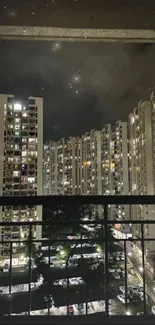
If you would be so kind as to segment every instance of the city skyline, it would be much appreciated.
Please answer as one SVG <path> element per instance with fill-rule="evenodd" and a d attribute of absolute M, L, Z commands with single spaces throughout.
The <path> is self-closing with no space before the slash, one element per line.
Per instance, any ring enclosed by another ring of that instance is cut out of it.
<path fill-rule="evenodd" d="M 155 65 L 153 58 L 155 53 L 155 46 L 151 44 L 91 43 L 63 42 L 56 41 L 40 43 L 36 42 L 6 41 L 0 41 L 0 67 L 1 71 L 0 82 L 1 93 L 12 93 L 22 98 L 32 95 L 38 97 L 44 97 L 44 142 L 70 136 L 76 136 L 94 128 L 99 129 L 107 123 L 114 123 L 118 120 L 126 120 L 129 113 L 132 111 L 139 100 L 149 98 L 149 94 L 154 88 L 155 82 L 153 73 Z"/>

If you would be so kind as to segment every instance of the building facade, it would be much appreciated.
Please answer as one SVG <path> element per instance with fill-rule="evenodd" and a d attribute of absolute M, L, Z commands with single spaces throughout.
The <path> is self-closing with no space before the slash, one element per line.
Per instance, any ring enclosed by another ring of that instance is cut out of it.
<path fill-rule="evenodd" d="M 43 178 L 47 181 L 44 184 L 44 193 L 48 185 L 49 194 L 54 195 L 129 195 L 128 154 L 128 144 L 127 123 L 119 121 L 113 126 L 110 124 L 106 125 L 102 130 L 92 130 L 79 137 L 73 137 L 66 139 L 63 138 L 56 142 L 52 142 L 52 141 L 44 146 L 44 168 L 46 176 Z M 129 206 L 111 206 L 109 209 L 109 217 L 117 219 L 129 219 Z M 99 214 L 102 215 L 102 207 L 98 209 Z M 49 173 L 50 175 L 50 185 L 49 182 Z"/>
<path fill-rule="evenodd" d="M 102 130 L 102 150 L 101 148 L 102 156 L 102 172 L 101 170 L 102 178 L 102 183 L 103 195 L 129 195 L 129 182 L 128 163 L 129 159 L 128 148 L 128 127 L 126 122 L 118 121 L 115 125 L 107 124 Z M 123 220 L 130 220 L 130 211 L 129 206 L 125 205 L 119 206 L 109 206 L 108 212 L 110 219 Z M 122 229 L 123 232 L 130 230 L 123 224 Z"/>
<path fill-rule="evenodd" d="M 138 103 L 138 107 L 134 109 L 133 113 L 129 117 L 129 133 L 130 155 L 130 189 L 131 195 L 155 195 L 155 107 L 154 94 L 152 94 L 149 101 L 142 101 Z M 137 206 L 132 206 L 131 211 L 131 218 L 135 220 L 155 220 L 155 207 L 150 205 L 139 205 Z M 146 225 L 144 228 L 144 234 L 145 238 L 154 238 L 155 230 L 155 225 Z M 152 241 L 146 241 L 145 248 L 148 255 L 155 251 L 155 243 Z M 141 237 L 141 229 L 137 224 L 133 228 L 133 237 Z"/>
<path fill-rule="evenodd" d="M 14 95 L 5 95 L 1 94 L 0 97 L 0 195 L 5 196 L 19 196 L 42 195 L 42 174 L 43 148 L 43 99 L 41 98 L 29 97 L 26 102 L 17 102 Z M 25 207 L 1 207 L 0 214 L 0 221 L 29 221 L 42 220 L 42 207 L 38 206 Z M 25 240 L 29 234 L 27 227 L 2 227 L 0 235 L 0 239 L 3 243 L 1 247 L 0 256 L 6 256 L 11 252 L 9 251 L 10 247 L 6 240 Z M 24 244 L 20 243 L 13 243 L 13 254 L 17 255 L 23 252 L 23 248 Z M 33 228 L 33 236 L 39 240 L 41 237 L 41 229 L 38 227 Z"/>
<path fill-rule="evenodd" d="M 63 138 L 56 142 L 51 141 L 44 146 L 44 178 L 43 192 L 52 195 L 91 195 L 95 194 L 102 195 L 102 187 L 101 164 L 101 142 L 102 132 L 93 130 L 80 137 L 72 137 L 65 139 Z"/>

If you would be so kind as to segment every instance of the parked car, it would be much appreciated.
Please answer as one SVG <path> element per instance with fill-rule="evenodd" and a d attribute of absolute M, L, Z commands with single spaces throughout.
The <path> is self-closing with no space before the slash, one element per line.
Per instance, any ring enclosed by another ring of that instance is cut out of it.
<path fill-rule="evenodd" d="M 140 299 L 142 301 L 144 301 L 144 296 L 142 292 L 138 292 L 137 295 Z"/>
<path fill-rule="evenodd" d="M 109 273 L 115 273 L 115 269 L 111 268 L 108 269 Z"/>
<path fill-rule="evenodd" d="M 112 273 L 113 277 L 117 280 L 121 279 L 120 278 L 120 277 L 119 273 Z"/>
<path fill-rule="evenodd" d="M 119 288 L 120 292 L 124 294 L 125 296 L 125 286 L 120 286 Z M 127 294 L 131 293 L 130 292 L 127 288 Z"/>
<path fill-rule="evenodd" d="M 69 305 L 68 307 L 68 311 L 69 315 L 74 315 L 74 309 L 72 305 Z"/>
<path fill-rule="evenodd" d="M 66 266 L 66 262 L 64 261 L 61 262 L 61 267 L 65 267 Z"/>
<path fill-rule="evenodd" d="M 121 271 L 121 277 L 124 278 L 125 276 L 125 271 Z"/>
<path fill-rule="evenodd" d="M 152 305 L 151 312 L 154 316 L 155 314 L 155 304 L 153 307 Z"/>
<path fill-rule="evenodd" d="M 137 294 L 138 292 L 138 288 L 135 286 L 130 285 L 129 287 L 128 285 L 128 289 L 133 293 Z"/>
<path fill-rule="evenodd" d="M 117 298 L 122 304 L 125 304 L 125 295 L 121 294 L 123 295 L 118 295 Z M 127 303 L 129 303 L 129 299 L 127 297 Z"/>

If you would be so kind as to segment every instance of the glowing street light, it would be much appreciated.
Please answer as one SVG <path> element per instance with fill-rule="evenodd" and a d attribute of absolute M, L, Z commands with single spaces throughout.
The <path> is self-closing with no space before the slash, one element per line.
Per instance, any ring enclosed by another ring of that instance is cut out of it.
<path fill-rule="evenodd" d="M 128 310 L 126 313 L 127 316 L 130 316 L 131 314 L 130 310 L 129 312 Z"/>
<path fill-rule="evenodd" d="M 102 251 L 102 249 L 99 245 L 97 248 L 97 252 L 101 253 Z"/>

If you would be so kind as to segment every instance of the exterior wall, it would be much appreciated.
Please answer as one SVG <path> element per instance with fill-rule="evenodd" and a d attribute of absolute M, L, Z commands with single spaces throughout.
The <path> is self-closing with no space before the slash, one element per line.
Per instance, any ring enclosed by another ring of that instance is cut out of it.
<path fill-rule="evenodd" d="M 131 195 L 155 195 L 154 169 L 154 146 L 153 142 L 154 136 L 154 108 L 153 101 L 143 101 L 139 102 L 138 107 L 134 111 L 129 117 L 130 139 L 129 139 L 131 151 L 130 155 L 130 189 Z M 138 206 L 132 207 L 131 214 L 131 219 L 144 220 L 154 220 L 155 216 L 155 210 L 154 206 L 140 205 Z M 154 237 L 155 229 L 155 225 L 146 225 L 144 228 L 144 234 L 145 238 Z M 145 247 L 148 255 L 155 250 L 155 243 L 147 241 Z M 133 228 L 133 236 L 136 237 L 141 236 L 141 231 L 140 227 L 135 225 Z"/>
<path fill-rule="evenodd" d="M 0 95 L 0 133 L 1 137 L 0 144 L 0 177 L 1 181 L 0 186 L 0 194 L 6 196 L 13 196 L 42 195 L 42 190 L 43 186 L 42 182 L 43 140 L 43 99 L 41 98 L 29 97 L 26 102 L 21 101 L 17 103 L 13 95 Z M 2 221 L 23 221 L 42 220 L 42 207 L 24 207 L 2 207 L 1 210 L 0 217 Z M 9 245 L 6 240 L 19 240 L 27 238 L 29 232 L 27 228 L 21 227 L 2 227 L 1 232 L 1 239 L 3 242 L 1 249 L 1 255 L 7 256 L 9 253 Z M 13 254 L 15 255 L 23 252 L 23 245 L 18 243 L 13 245 Z M 33 232 L 33 236 L 37 239 L 41 239 L 41 227 L 32 228 Z"/>

